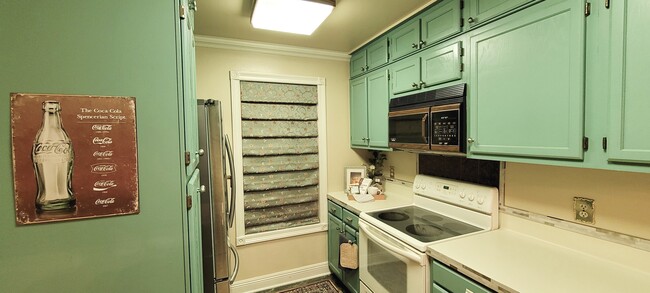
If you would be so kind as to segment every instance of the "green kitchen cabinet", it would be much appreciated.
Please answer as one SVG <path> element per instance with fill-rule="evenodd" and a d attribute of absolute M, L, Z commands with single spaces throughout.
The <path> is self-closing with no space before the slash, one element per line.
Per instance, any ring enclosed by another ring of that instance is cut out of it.
<path fill-rule="evenodd" d="M 451 44 L 446 44 L 430 48 L 420 53 L 394 63 L 390 66 L 391 80 L 391 93 L 393 96 L 409 92 L 421 90 L 429 87 L 452 81 L 458 80 L 462 78 L 463 65 L 462 58 L 462 41 L 457 41 Z"/>
<path fill-rule="evenodd" d="M 201 199 L 200 174 L 197 168 L 190 177 L 187 184 L 187 209 L 189 254 L 190 270 L 190 284 L 191 292 L 203 292 L 203 274 L 202 257 L 201 224 L 201 212 L 200 205 Z"/>
<path fill-rule="evenodd" d="M 390 53 L 390 60 L 393 61 L 431 45 L 462 31 L 461 24 L 461 0 L 446 0 L 436 4 L 414 18 L 398 26 L 388 34 Z"/>
<path fill-rule="evenodd" d="M 486 22 L 526 4 L 540 0 L 465 0 L 466 9 L 467 13 L 465 21 L 466 21 L 470 28 Z"/>
<path fill-rule="evenodd" d="M 650 1 L 639 1 L 621 0 L 611 3 L 611 37 L 609 50 L 610 70 L 610 89 L 609 125 L 606 150 L 608 161 L 620 163 L 650 163 L 650 133 L 647 128 L 650 123 L 650 116 L 647 112 L 650 108 L 650 74 L 648 70 L 650 66 L 650 55 L 646 52 L 650 45 L 650 40 L 647 36 L 650 29 L 650 21 L 643 12 L 650 11 Z"/>
<path fill-rule="evenodd" d="M 470 157 L 477 154 L 522 157 L 581 160 L 583 156 L 584 104 L 585 26 L 584 3 L 580 1 L 566 0 L 548 0 L 471 32 L 469 37 L 470 67 L 468 106 L 468 150 Z"/>
<path fill-rule="evenodd" d="M 181 41 L 182 67 L 182 79 L 183 95 L 188 98 L 182 99 L 182 105 L 184 121 L 184 132 L 186 173 L 188 177 L 193 173 L 197 166 L 199 161 L 197 112 L 196 93 L 195 45 L 194 36 L 194 13 L 196 6 L 196 2 L 189 3 L 188 0 L 181 0 L 181 6 L 185 8 L 184 13 L 180 20 L 182 43 Z"/>
<path fill-rule="evenodd" d="M 339 264 L 340 255 L 339 251 L 341 235 L 351 243 L 356 244 L 358 237 L 358 223 L 359 219 L 357 215 L 328 199 L 328 265 L 333 274 L 337 276 L 342 283 L 348 288 L 350 292 L 356 293 L 360 291 L 359 270 L 355 269 L 342 268 Z"/>
<path fill-rule="evenodd" d="M 431 266 L 430 279 L 431 292 L 448 293 L 465 293 L 469 292 L 476 293 L 488 293 L 495 292 L 462 274 L 439 262 L 433 259 L 429 261 Z"/>
<path fill-rule="evenodd" d="M 388 42 L 385 36 L 377 39 L 371 43 L 352 54 L 350 61 L 350 76 L 353 77 L 366 73 L 387 63 L 388 61 Z"/>
<path fill-rule="evenodd" d="M 388 149 L 388 106 L 389 102 L 388 77 L 388 70 L 382 69 L 352 80 L 350 84 L 350 124 L 351 146 L 358 148 L 381 149 Z"/>

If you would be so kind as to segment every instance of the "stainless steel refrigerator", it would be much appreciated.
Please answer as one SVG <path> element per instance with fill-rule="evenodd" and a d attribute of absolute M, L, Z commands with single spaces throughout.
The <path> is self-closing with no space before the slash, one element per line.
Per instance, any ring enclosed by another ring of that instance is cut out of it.
<path fill-rule="evenodd" d="M 234 174 L 234 165 L 231 146 L 227 136 L 223 134 L 221 105 L 219 101 L 210 99 L 206 100 L 198 100 L 199 147 L 201 153 L 199 164 L 201 185 L 205 185 L 206 190 L 201 199 L 201 225 L 203 260 L 204 292 L 230 293 L 230 285 L 236 276 L 239 265 L 239 261 L 236 249 L 229 241 L 228 231 L 233 225 L 235 210 L 235 188 L 236 181 L 234 175 L 228 175 L 228 169 L 230 174 Z M 231 258 L 235 262 L 231 271 Z"/>

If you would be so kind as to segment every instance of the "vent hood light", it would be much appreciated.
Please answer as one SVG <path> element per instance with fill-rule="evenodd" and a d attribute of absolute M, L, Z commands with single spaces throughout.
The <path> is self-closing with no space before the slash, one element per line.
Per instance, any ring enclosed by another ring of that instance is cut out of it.
<path fill-rule="evenodd" d="M 254 28 L 285 32 L 306 35 L 311 35 L 316 29 L 329 15 L 332 11 L 335 5 L 335 1 L 321 0 L 255 0 L 251 22 Z"/>

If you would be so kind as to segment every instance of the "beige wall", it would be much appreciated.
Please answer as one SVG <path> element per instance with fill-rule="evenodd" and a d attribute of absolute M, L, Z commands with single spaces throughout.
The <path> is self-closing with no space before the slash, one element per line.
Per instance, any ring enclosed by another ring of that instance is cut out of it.
<path fill-rule="evenodd" d="M 273 73 L 283 75 L 322 77 L 326 79 L 327 115 L 327 145 L 328 191 L 338 191 L 343 189 L 343 171 L 345 166 L 362 165 L 366 157 L 365 152 L 357 152 L 350 149 L 349 142 L 349 63 L 345 61 L 337 61 L 267 54 L 200 47 L 196 47 L 198 98 L 212 98 L 222 101 L 224 116 L 224 129 L 227 134 L 232 134 L 229 71 L 244 71 L 260 73 Z M 327 261 L 326 232 L 321 232 L 292 238 L 242 246 L 238 247 L 241 258 L 240 271 L 237 280 L 243 280 Z"/>
<path fill-rule="evenodd" d="M 574 222 L 573 205 L 573 197 L 583 197 L 595 199 L 595 222 L 593 226 L 643 238 L 650 239 L 650 174 L 550 166 L 513 163 L 507 163 L 505 171 L 505 205 Z"/>
<path fill-rule="evenodd" d="M 383 173 L 386 178 L 390 177 L 389 176 L 389 170 L 390 166 L 394 167 L 395 174 L 395 178 L 406 181 L 412 182 L 414 178 L 417 173 L 417 160 L 418 156 L 417 154 L 401 151 L 394 151 L 387 153 L 387 159 L 384 165 L 384 169 Z"/>

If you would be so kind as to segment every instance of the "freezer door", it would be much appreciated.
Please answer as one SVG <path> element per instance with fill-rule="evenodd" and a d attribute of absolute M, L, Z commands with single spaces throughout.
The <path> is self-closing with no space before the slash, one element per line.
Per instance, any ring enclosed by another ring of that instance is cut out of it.
<path fill-rule="evenodd" d="M 201 182 L 205 183 L 206 193 L 201 202 L 202 216 L 204 287 L 205 292 L 215 292 L 217 282 L 228 281 L 230 275 L 228 239 L 227 213 L 228 201 L 226 195 L 227 184 L 226 179 L 226 166 L 220 101 L 211 100 L 198 100 L 199 144 L 203 154 L 200 158 L 199 165 L 201 172 Z M 217 292 L 222 293 L 229 291 L 218 290 Z"/>

